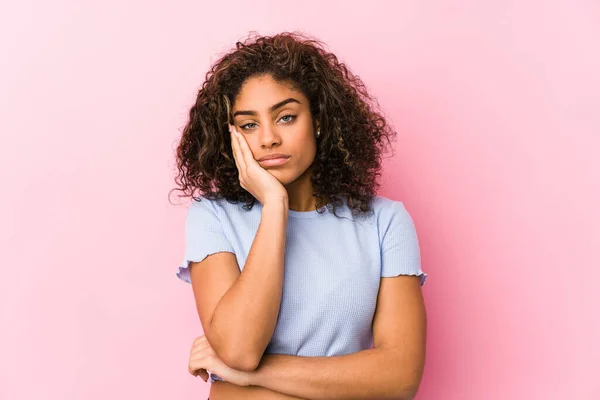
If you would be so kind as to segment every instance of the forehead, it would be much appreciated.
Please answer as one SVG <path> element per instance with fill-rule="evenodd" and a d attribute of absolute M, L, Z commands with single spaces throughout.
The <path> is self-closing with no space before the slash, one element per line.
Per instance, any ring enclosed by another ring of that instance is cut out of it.
<path fill-rule="evenodd" d="M 307 100 L 303 93 L 297 89 L 289 82 L 280 82 L 275 80 L 269 75 L 264 75 L 249 78 L 245 81 L 235 99 L 233 109 L 249 109 L 260 110 L 267 109 L 274 104 L 289 97 L 293 97 L 300 101 L 303 105 L 306 104 Z"/>

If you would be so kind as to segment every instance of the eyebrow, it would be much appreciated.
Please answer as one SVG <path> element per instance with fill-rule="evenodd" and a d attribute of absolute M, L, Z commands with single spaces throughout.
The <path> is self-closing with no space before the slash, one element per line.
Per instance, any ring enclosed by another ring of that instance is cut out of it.
<path fill-rule="evenodd" d="M 297 100 L 293 98 L 289 98 L 287 99 L 282 101 L 270 107 L 268 111 L 271 112 L 291 102 L 294 102 L 299 104 L 301 103 Z M 234 118 L 238 115 L 249 115 L 256 116 L 257 112 L 256 111 L 248 110 L 239 110 L 241 111 L 236 111 L 233 116 Z"/>

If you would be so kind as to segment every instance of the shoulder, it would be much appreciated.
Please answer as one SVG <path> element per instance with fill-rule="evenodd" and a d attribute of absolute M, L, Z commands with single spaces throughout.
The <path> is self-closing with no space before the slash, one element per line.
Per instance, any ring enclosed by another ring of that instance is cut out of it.
<path fill-rule="evenodd" d="M 228 218 L 231 218 L 231 214 L 234 213 L 234 208 L 224 199 L 213 199 L 202 196 L 197 196 L 196 198 L 192 199 L 188 207 L 186 219 L 191 226 L 203 225 L 204 226 L 220 225 L 222 221 Z"/>
<path fill-rule="evenodd" d="M 188 219 L 196 223 L 213 223 L 213 225 L 220 225 L 222 229 L 230 229 L 235 231 L 238 227 L 255 224 L 257 219 L 260 221 L 260 205 L 255 204 L 250 210 L 246 209 L 243 202 L 233 202 L 223 198 L 214 199 L 201 196 L 193 200 L 190 204 L 188 214 Z"/>
<path fill-rule="evenodd" d="M 404 201 L 395 200 L 380 196 L 376 196 L 372 202 L 372 208 L 374 212 L 373 217 L 380 239 L 382 243 L 390 243 L 391 241 L 412 239 L 417 240 L 416 227 L 413 219 L 406 207 Z"/>
<path fill-rule="evenodd" d="M 412 219 L 403 201 L 395 200 L 382 196 L 375 196 L 372 200 L 371 205 L 375 217 L 376 217 L 378 225 L 386 225 L 395 219 L 412 220 Z"/>
<path fill-rule="evenodd" d="M 202 196 L 198 196 L 200 197 L 193 198 L 189 204 L 187 214 L 189 218 L 200 218 L 204 216 L 217 214 L 217 209 L 215 205 L 217 200 L 212 200 Z"/>
<path fill-rule="evenodd" d="M 230 203 L 225 199 L 213 199 L 203 196 L 198 196 L 192 200 L 189 206 L 189 212 L 194 213 L 201 213 L 224 214 L 228 214 L 239 208 L 241 209 L 241 205 Z"/>

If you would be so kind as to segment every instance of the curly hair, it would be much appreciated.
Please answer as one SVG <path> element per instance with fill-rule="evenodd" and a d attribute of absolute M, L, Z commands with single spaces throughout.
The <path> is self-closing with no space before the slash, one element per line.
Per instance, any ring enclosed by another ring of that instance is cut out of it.
<path fill-rule="evenodd" d="M 307 97 L 314 123 L 318 120 L 321 132 L 311 176 L 313 194 L 317 199 L 317 208 L 321 208 L 326 197 L 335 209 L 343 203 L 342 197 L 346 197 L 348 205 L 354 215 L 370 212 L 370 204 L 379 186 L 382 156 L 395 132 L 386 121 L 376 101 L 368 92 L 360 78 L 352 73 L 335 55 L 325 50 L 323 43 L 298 32 L 284 32 L 271 36 L 259 36 L 250 34 L 246 40 L 236 42 L 236 48 L 216 61 L 208 73 L 189 112 L 189 120 L 184 128 L 176 152 L 178 175 L 174 179 L 183 195 L 200 201 L 196 193 L 210 199 L 225 199 L 231 203 L 243 203 L 246 210 L 252 209 L 256 199 L 241 187 L 231 147 L 231 141 L 227 124 L 233 121 L 231 113 L 233 101 L 239 93 L 243 84 L 248 78 L 270 74 L 275 81 L 290 83 Z"/>

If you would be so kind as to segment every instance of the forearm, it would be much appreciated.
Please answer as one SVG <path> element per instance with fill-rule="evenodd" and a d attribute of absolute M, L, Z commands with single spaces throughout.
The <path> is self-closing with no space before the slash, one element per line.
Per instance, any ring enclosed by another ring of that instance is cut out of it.
<path fill-rule="evenodd" d="M 256 371 L 249 373 L 249 383 L 289 395 L 310 399 L 412 399 L 416 393 L 422 372 L 417 368 L 413 368 L 403 361 L 402 355 L 397 351 L 385 348 L 374 348 L 347 355 L 327 357 L 304 357 L 284 355 L 265 355 Z"/>
<path fill-rule="evenodd" d="M 210 323 L 210 329 L 215 350 L 225 362 L 234 367 L 250 370 L 256 367 L 273 334 L 278 316 L 282 294 L 283 270 L 288 212 L 287 203 L 264 205 L 262 212 L 261 221 L 243 269 L 239 277 L 217 304 Z"/>

